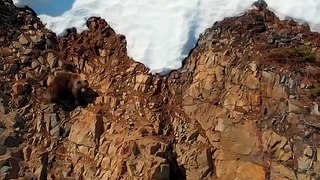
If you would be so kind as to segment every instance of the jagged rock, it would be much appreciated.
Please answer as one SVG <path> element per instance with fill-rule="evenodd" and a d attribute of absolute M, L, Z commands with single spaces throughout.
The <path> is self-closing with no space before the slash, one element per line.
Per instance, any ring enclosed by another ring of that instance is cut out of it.
<path fill-rule="evenodd" d="M 222 137 L 220 141 L 222 146 L 221 149 L 224 150 L 230 151 L 233 153 L 244 155 L 256 154 L 258 150 L 259 142 L 258 143 L 258 138 L 255 134 L 254 127 L 251 123 L 246 123 L 245 125 L 235 128 L 230 129 L 229 132 L 222 133 L 221 135 Z"/>
<path fill-rule="evenodd" d="M 22 46 L 20 42 L 15 41 L 14 43 L 13 41 L 13 47 L 18 49 L 22 48 Z"/>
<path fill-rule="evenodd" d="M 133 155 L 138 156 L 141 152 L 137 143 L 135 141 L 132 147 L 132 151 Z"/>
<path fill-rule="evenodd" d="M 26 104 L 27 103 L 27 99 L 26 96 L 13 94 L 12 97 L 15 104 L 18 108 L 20 108 Z"/>
<path fill-rule="evenodd" d="M 1 174 L 9 174 L 9 172 L 12 168 L 9 166 L 3 166 L 0 170 Z"/>
<path fill-rule="evenodd" d="M 135 84 L 134 89 L 135 91 L 139 91 L 146 92 L 148 89 L 149 85 L 151 85 L 152 80 L 151 76 L 147 75 L 139 74 L 141 75 L 136 76 Z"/>
<path fill-rule="evenodd" d="M 28 45 L 29 42 L 25 36 L 26 35 L 21 35 L 19 39 L 19 43 L 23 45 Z"/>
<path fill-rule="evenodd" d="M 67 138 L 71 141 L 79 145 L 81 145 L 91 147 L 95 147 L 97 146 L 100 139 L 100 137 L 104 130 L 103 123 L 103 121 L 101 115 L 91 112 L 87 112 L 82 119 L 80 119 L 72 125 L 69 137 Z"/>
<path fill-rule="evenodd" d="M 7 109 L 1 101 L 0 103 L 0 112 L 4 114 L 7 114 L 8 112 L 8 107 Z"/>
<path fill-rule="evenodd" d="M 35 69 L 40 66 L 40 64 L 37 60 L 33 60 L 35 61 L 32 61 L 31 65 L 32 69 Z"/>
<path fill-rule="evenodd" d="M 209 149 L 204 149 L 196 158 L 196 160 L 199 165 L 198 174 L 199 172 L 198 178 L 201 179 L 205 177 L 210 173 L 212 173 L 213 169 L 213 161 L 212 156 L 211 149 L 207 148 Z"/>
<path fill-rule="evenodd" d="M 272 157 L 273 156 L 279 160 L 285 161 L 289 160 L 292 156 L 292 149 L 290 144 L 288 140 L 284 137 L 279 135 L 272 131 L 267 131 L 263 133 L 262 141 L 263 143 L 263 149 L 265 152 L 269 152 L 272 153 Z"/>
<path fill-rule="evenodd" d="M 299 106 L 298 102 L 295 102 L 291 100 L 289 100 L 288 103 L 288 112 L 291 113 L 299 114 L 303 112 L 303 108 Z"/>
<path fill-rule="evenodd" d="M 32 43 L 39 44 L 40 44 L 45 41 L 43 39 L 43 34 L 39 34 L 41 35 L 36 35 L 30 36 L 30 39 L 34 42 Z"/>
<path fill-rule="evenodd" d="M 28 48 L 24 50 L 24 55 L 29 55 L 32 51 L 32 49 Z"/>
<path fill-rule="evenodd" d="M 45 29 L 39 20 L 27 10 L 18 9 L 8 0 L 0 1 L 0 21 L 7 22 L 0 24 L 0 90 L 1 94 L 0 107 L 0 132 L 3 144 L 13 146 L 17 153 L 6 147 L 0 147 L 0 164 L 16 163 L 20 178 L 39 179 L 147 179 L 175 179 L 186 174 L 185 179 L 304 179 L 318 178 L 319 170 L 318 143 L 319 137 L 317 133 L 318 97 L 310 97 L 310 90 L 317 94 L 318 78 L 319 34 L 310 31 L 309 27 L 290 21 L 281 21 L 259 1 L 258 6 L 237 17 L 232 17 L 216 23 L 202 34 L 195 48 L 185 60 L 183 67 L 167 75 L 163 76 L 149 74 L 147 68 L 127 57 L 125 37 L 115 33 L 105 20 L 95 17 L 88 20 L 88 31 L 84 31 L 80 34 L 72 27 L 65 36 L 58 37 Z M 93 102 L 82 106 L 72 107 L 62 103 L 43 105 L 42 95 L 46 85 L 50 84 L 53 75 L 58 69 L 87 74 L 93 92 L 97 92 L 99 96 Z M 170 160 L 166 150 L 169 142 L 173 144 L 172 155 Z M 21 84 L 23 79 L 27 79 L 30 87 L 25 89 Z M 7 136 L 6 132 L 15 132 Z M 19 141 L 23 144 L 13 144 Z M 306 60 L 311 57 L 312 61 Z"/>
<path fill-rule="evenodd" d="M 47 54 L 47 62 L 49 65 L 50 69 L 54 68 L 57 64 L 58 63 L 58 59 L 54 54 L 50 52 L 50 53 Z"/>
<path fill-rule="evenodd" d="M 153 142 L 155 143 L 150 144 L 149 149 L 150 156 L 151 155 L 157 155 L 159 153 L 164 153 L 165 149 L 165 145 L 164 144 Z"/>
<path fill-rule="evenodd" d="M 58 127 L 58 117 L 56 113 L 47 113 L 45 114 L 44 115 L 44 121 L 46 124 L 46 128 L 47 132 L 51 132 L 52 129 L 56 128 L 57 125 Z"/>
<path fill-rule="evenodd" d="M 313 159 L 314 161 L 313 151 L 309 145 L 304 151 L 303 155 L 299 158 L 298 159 L 298 171 L 301 172 L 305 171 L 312 167 Z"/>
<path fill-rule="evenodd" d="M 31 58 L 29 56 L 23 55 L 25 56 L 20 57 L 21 63 L 25 63 L 30 62 Z M 26 51 L 25 53 L 31 53 L 31 51 Z M 27 54 L 27 55 L 28 55 L 29 54 Z"/>
<path fill-rule="evenodd" d="M 60 130 L 61 129 L 60 126 L 56 126 L 50 130 L 50 134 L 54 136 L 59 136 Z"/>
<path fill-rule="evenodd" d="M 315 102 L 313 102 L 313 106 L 311 110 L 311 114 L 314 115 L 320 115 L 318 104 Z"/>
<path fill-rule="evenodd" d="M 7 97 L 1 98 L 0 96 L 0 112 L 4 114 L 5 114 L 9 113 L 10 109 L 9 111 L 9 104 L 7 103 L 10 103 L 6 100 L 4 99 L 10 99 Z"/>
<path fill-rule="evenodd" d="M 270 178 L 273 179 L 284 179 L 297 180 L 297 178 L 294 171 L 280 164 L 272 163 L 271 164 L 271 169 Z"/>
<path fill-rule="evenodd" d="M 266 178 L 266 174 L 265 169 L 261 166 L 249 162 L 235 161 L 222 161 L 224 162 L 219 162 L 217 167 L 216 169 L 217 177 L 221 179 L 232 179 L 251 180 L 265 180 Z"/>
<path fill-rule="evenodd" d="M 22 82 L 24 83 L 15 83 L 12 87 L 13 93 L 16 95 L 23 95 L 26 91 L 28 89 L 29 85 L 27 82 Z"/>
<path fill-rule="evenodd" d="M 268 4 L 263 0 L 257 0 L 254 4 L 256 7 L 260 9 L 260 10 L 268 7 Z"/>
<path fill-rule="evenodd" d="M 300 179 L 303 180 L 312 180 L 312 179 L 309 175 L 303 174 L 297 174 L 297 179 L 300 180 Z"/>
<path fill-rule="evenodd" d="M 29 146 L 27 146 L 23 148 L 23 155 L 25 160 L 29 160 L 31 156 L 32 150 Z"/>
<path fill-rule="evenodd" d="M 150 177 L 153 179 L 160 180 L 165 180 L 169 179 L 170 169 L 169 165 L 165 163 L 165 160 L 161 158 L 158 158 L 154 159 L 159 161 L 154 161 L 155 165 L 153 169 L 152 169 L 150 173 Z"/>

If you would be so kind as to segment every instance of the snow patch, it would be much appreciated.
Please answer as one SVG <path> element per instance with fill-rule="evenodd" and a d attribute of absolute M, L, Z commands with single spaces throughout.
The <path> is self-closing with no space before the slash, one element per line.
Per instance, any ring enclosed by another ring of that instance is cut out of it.
<path fill-rule="evenodd" d="M 199 36 L 205 29 L 211 27 L 214 22 L 222 20 L 223 18 L 237 15 L 245 11 L 255 0 L 153 0 L 77 0 L 73 1 L 69 0 L 13 0 L 18 5 L 28 5 L 36 11 L 43 22 L 46 23 L 46 27 L 58 34 L 63 33 L 66 28 L 75 27 L 81 32 L 86 29 L 85 23 L 88 18 L 92 16 L 99 16 L 105 19 L 117 33 L 124 34 L 127 40 L 128 55 L 135 60 L 144 64 L 154 73 L 166 73 L 181 67 L 183 59 L 186 58 L 190 50 L 194 47 Z M 320 1 L 316 0 L 290 0 L 290 4 L 285 0 L 267 0 L 269 7 L 282 17 L 290 16 L 300 20 L 308 22 L 313 29 L 319 30 L 320 18 Z M 40 5 L 44 2 L 51 5 Z M 57 9 L 53 13 L 51 9 Z M 71 7 L 70 1 L 73 3 Z"/>
<path fill-rule="evenodd" d="M 268 3 L 269 9 L 273 10 L 276 14 L 281 19 L 291 18 L 299 22 L 304 23 L 308 23 L 310 26 L 311 30 L 316 31 L 320 31 L 320 1 L 318 0 L 290 0 L 290 3 L 286 0 L 267 0 L 266 2 Z"/>

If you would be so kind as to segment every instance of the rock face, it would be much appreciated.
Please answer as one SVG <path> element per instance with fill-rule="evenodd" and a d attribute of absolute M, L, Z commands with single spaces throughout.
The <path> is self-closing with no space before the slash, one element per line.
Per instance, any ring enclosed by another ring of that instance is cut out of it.
<path fill-rule="evenodd" d="M 309 27 L 290 21 L 280 21 L 264 4 L 238 17 L 227 18 L 216 23 L 203 34 L 196 47 L 185 62 L 184 66 L 166 76 L 151 75 L 143 65 L 135 62 L 127 56 L 125 36 L 116 34 L 105 20 L 96 17 L 90 18 L 87 22 L 88 30 L 78 35 L 75 29 L 69 29 L 66 36 L 58 38 L 43 26 L 37 17 L 27 9 L 16 9 L 10 0 L 0 1 L 0 34 L 0 174 L 2 179 L 188 179 L 218 179 L 225 180 L 234 179 L 253 180 L 276 179 L 320 179 L 319 113 L 318 108 L 320 92 L 319 77 L 320 68 L 319 49 L 320 35 L 310 31 Z M 86 74 L 94 95 L 86 105 L 75 107 L 58 104 L 43 104 L 42 95 L 53 76 L 59 69 Z"/>
<path fill-rule="evenodd" d="M 80 119 L 73 124 L 69 135 L 69 140 L 79 145 L 90 147 L 92 148 L 97 146 L 99 142 L 100 137 L 102 134 L 104 130 L 104 126 L 102 118 L 99 114 L 89 112 L 85 114 L 84 115 L 83 119 Z"/>

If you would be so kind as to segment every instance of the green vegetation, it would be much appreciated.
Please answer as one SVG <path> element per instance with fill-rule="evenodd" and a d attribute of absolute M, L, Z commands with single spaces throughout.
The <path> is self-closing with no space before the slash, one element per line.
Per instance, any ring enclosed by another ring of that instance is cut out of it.
<path fill-rule="evenodd" d="M 316 54 L 313 52 L 312 52 L 311 48 L 304 46 L 301 46 L 294 48 L 294 53 L 298 55 L 298 56 L 302 58 L 302 60 L 309 62 L 311 62 L 315 60 L 316 60 Z"/>
<path fill-rule="evenodd" d="M 315 53 L 313 52 L 312 52 L 311 48 L 310 48 L 306 46 L 296 46 L 298 47 L 288 48 L 282 48 L 274 49 L 271 53 L 269 57 L 281 62 L 313 62 L 315 61 L 317 57 Z"/>
<path fill-rule="evenodd" d="M 320 86 L 318 86 L 312 89 L 310 89 L 310 95 L 314 98 L 319 97 L 320 95 Z"/>

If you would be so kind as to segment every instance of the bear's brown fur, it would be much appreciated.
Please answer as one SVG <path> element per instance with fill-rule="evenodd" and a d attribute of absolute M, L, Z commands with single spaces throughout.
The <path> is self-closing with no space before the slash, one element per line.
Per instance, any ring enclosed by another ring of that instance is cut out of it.
<path fill-rule="evenodd" d="M 89 87 L 89 83 L 88 82 L 83 75 L 78 74 L 69 72 L 59 71 L 53 79 L 51 84 L 49 84 L 47 91 L 46 93 L 45 91 L 44 98 L 48 101 L 46 102 L 55 103 L 62 97 L 66 94 L 71 92 L 75 99 L 75 104 L 78 104 L 81 99 L 82 95 L 86 92 Z"/>

